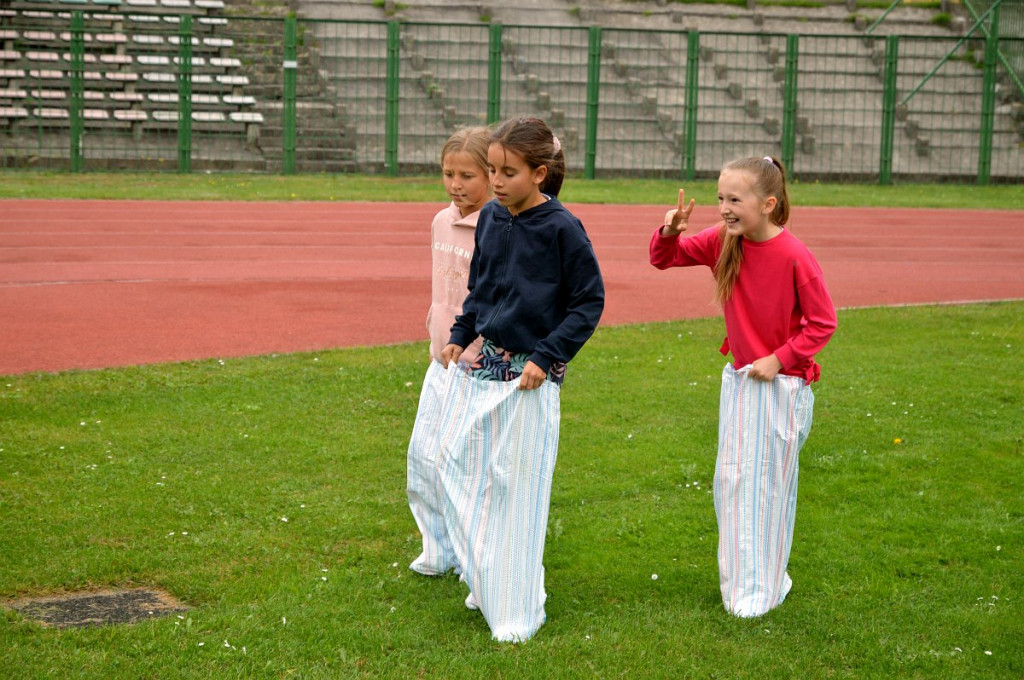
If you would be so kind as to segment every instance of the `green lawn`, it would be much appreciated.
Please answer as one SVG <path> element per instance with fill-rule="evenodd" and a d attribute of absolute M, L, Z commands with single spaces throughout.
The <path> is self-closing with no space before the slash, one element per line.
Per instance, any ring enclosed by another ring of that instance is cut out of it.
<path fill-rule="evenodd" d="M 73 175 L 65 173 L 24 173 L 0 172 L 0 198 L 83 198 L 164 200 L 367 201 L 441 201 L 445 199 L 440 176 L 391 178 L 359 175 L 305 175 L 285 176 L 238 174 L 173 174 L 86 173 Z M 789 186 L 793 205 L 1024 210 L 1024 184 L 987 186 L 917 184 L 887 186 L 805 183 L 795 182 Z M 714 181 L 683 183 L 673 180 L 587 180 L 571 177 L 566 180 L 560 199 L 568 203 L 674 204 L 679 187 L 687 188 L 687 195 L 708 206 L 716 203 L 717 189 Z"/>
<path fill-rule="evenodd" d="M 425 344 L 0 378 L 0 598 L 109 586 L 145 585 L 165 588 L 192 607 L 187 615 L 105 628 L 46 630 L 5 609 L 0 627 L 0 657 L 7 678 L 580 678 L 1022 678 L 1024 593 L 1024 398 L 1024 302 L 994 304 L 843 310 L 837 335 L 822 355 L 814 427 L 802 456 L 795 543 L 790 568 L 795 587 L 782 607 L 757 620 L 739 620 L 724 614 L 718 592 L 712 496 L 722 324 L 719 319 L 602 328 L 573 363 L 562 393 L 563 424 L 546 547 L 548 621 L 533 640 L 521 645 L 494 644 L 482 616 L 463 607 L 464 588 L 455 578 L 425 579 L 407 570 L 420 545 L 405 497 L 405 452 L 428 351 Z"/>

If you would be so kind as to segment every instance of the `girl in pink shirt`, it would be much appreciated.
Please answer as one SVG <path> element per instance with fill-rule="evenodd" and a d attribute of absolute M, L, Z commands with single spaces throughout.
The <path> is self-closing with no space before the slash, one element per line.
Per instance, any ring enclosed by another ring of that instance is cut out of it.
<path fill-rule="evenodd" d="M 431 225 L 432 279 L 432 301 L 427 316 L 431 360 L 422 386 L 418 410 L 407 454 L 407 493 L 412 513 L 422 535 L 423 551 L 410 565 L 411 569 L 425 575 L 439 575 L 456 566 L 443 515 L 443 499 L 437 469 L 439 443 L 436 438 L 442 404 L 445 368 L 441 361 L 441 352 L 447 344 L 450 330 L 468 292 L 467 284 L 479 211 L 491 196 L 487 159 L 491 133 L 485 126 L 460 129 L 448 139 L 441 151 L 441 164 L 444 187 L 451 199 L 450 205 L 436 214 Z M 467 348 L 460 361 L 473 361 L 479 352 L 481 342 L 477 341 Z"/>
<path fill-rule="evenodd" d="M 724 165 L 718 181 L 718 200 L 722 223 L 683 238 L 695 201 L 685 202 L 684 190 L 680 190 L 677 207 L 666 214 L 664 224 L 651 236 L 650 261 L 657 268 L 704 265 L 710 267 L 716 281 L 716 297 L 723 307 L 727 336 L 720 351 L 733 354 L 734 362 L 723 369 L 718 448 L 714 486 L 715 506 L 719 529 L 718 554 L 721 592 L 726 609 L 737 616 L 759 616 L 781 603 L 793 584 L 787 572 L 795 515 L 799 451 L 810 430 L 814 400 L 810 386 L 821 374 L 813 356 L 824 347 L 836 329 L 836 313 L 817 261 L 806 247 L 785 227 L 791 211 L 782 164 L 773 157 L 748 157 Z"/>

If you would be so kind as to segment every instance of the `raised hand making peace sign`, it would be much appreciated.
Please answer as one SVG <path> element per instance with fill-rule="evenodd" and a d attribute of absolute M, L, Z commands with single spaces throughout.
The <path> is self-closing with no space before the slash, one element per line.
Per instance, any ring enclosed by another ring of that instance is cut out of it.
<path fill-rule="evenodd" d="M 679 190 L 677 207 L 667 212 L 664 219 L 664 224 L 661 230 L 662 236 L 667 237 L 677 235 L 687 229 L 689 217 L 693 210 L 695 205 L 695 200 L 691 199 L 689 204 L 685 204 L 685 191 L 682 189 Z"/>

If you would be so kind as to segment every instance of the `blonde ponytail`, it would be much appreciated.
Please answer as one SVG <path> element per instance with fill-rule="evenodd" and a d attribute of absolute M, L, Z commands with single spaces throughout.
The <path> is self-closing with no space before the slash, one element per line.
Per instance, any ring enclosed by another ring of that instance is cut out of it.
<path fill-rule="evenodd" d="M 726 224 L 723 222 L 720 228 L 720 233 L 722 244 L 718 260 L 713 270 L 716 281 L 716 300 L 723 305 L 731 298 L 735 282 L 739 274 L 743 256 L 742 237 L 727 233 Z"/>

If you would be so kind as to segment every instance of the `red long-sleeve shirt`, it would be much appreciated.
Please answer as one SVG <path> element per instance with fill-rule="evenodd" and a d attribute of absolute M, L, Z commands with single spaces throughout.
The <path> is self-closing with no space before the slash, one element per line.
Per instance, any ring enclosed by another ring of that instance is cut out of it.
<path fill-rule="evenodd" d="M 813 358 L 827 343 L 836 329 L 837 321 L 834 305 L 825 284 L 819 264 L 803 243 L 785 229 L 777 236 L 765 242 L 742 240 L 743 258 L 731 298 L 723 305 L 727 336 L 721 350 L 723 354 L 732 353 L 737 369 L 773 353 L 782 365 L 782 374 L 803 377 L 809 384 L 820 377 L 820 368 Z M 692 236 L 662 237 L 659 229 L 655 230 L 650 245 L 650 262 L 657 268 L 704 265 L 714 269 L 721 249 L 721 229 L 715 225 Z"/>

